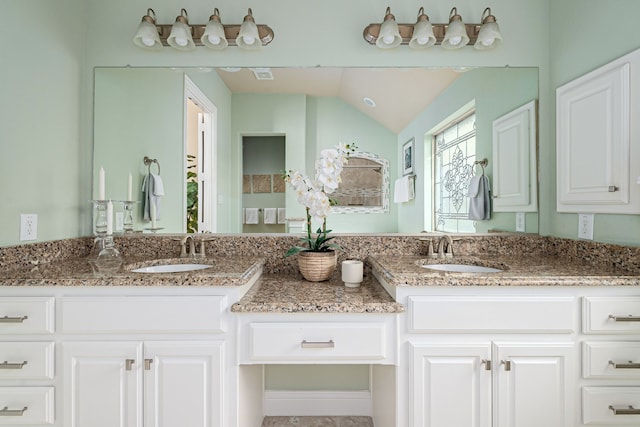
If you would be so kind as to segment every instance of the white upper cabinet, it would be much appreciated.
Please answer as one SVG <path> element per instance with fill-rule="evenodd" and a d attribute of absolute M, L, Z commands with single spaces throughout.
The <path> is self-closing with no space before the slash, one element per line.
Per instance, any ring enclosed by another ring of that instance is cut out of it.
<path fill-rule="evenodd" d="M 537 136 L 536 101 L 531 101 L 525 105 L 493 121 L 493 150 L 494 172 L 493 211 L 498 212 L 537 212 Z"/>
<path fill-rule="evenodd" d="M 640 173 L 640 166 L 638 160 L 640 145 L 638 140 L 640 129 L 639 125 L 630 121 L 630 113 L 637 109 L 640 80 L 640 49 L 622 57 L 558 88 L 556 93 L 557 109 L 556 127 L 557 153 L 557 211 L 562 212 L 582 212 L 632 214 L 640 213 L 640 188 L 635 182 Z"/>

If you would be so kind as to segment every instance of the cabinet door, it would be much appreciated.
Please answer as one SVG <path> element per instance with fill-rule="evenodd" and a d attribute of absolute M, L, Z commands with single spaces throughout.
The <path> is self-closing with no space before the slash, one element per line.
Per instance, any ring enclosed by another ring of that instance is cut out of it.
<path fill-rule="evenodd" d="M 64 425 L 68 427 L 142 427 L 142 344 L 138 342 L 65 342 L 63 346 L 65 397 L 64 401 L 65 415 Z"/>
<path fill-rule="evenodd" d="M 223 385 L 222 377 L 224 344 L 220 342 L 145 342 L 145 427 L 171 427 L 178 426 L 201 427 L 223 427 L 222 399 Z"/>
<path fill-rule="evenodd" d="M 496 379 L 494 397 L 495 427 L 564 427 L 573 425 L 574 404 L 572 379 L 574 352 L 573 343 L 547 343 L 537 344 L 495 343 L 494 348 L 495 375 Z"/>
<path fill-rule="evenodd" d="M 493 211 L 498 212 L 537 212 L 537 175 L 536 144 L 537 140 L 536 109 L 536 102 L 533 101 L 493 121 L 493 154 L 494 168 Z"/>
<path fill-rule="evenodd" d="M 491 345 L 487 344 L 411 344 L 411 351 L 411 391 L 412 395 L 410 400 L 411 426 L 436 427 L 489 427 L 491 423 L 491 365 L 489 361 L 491 356 Z"/>

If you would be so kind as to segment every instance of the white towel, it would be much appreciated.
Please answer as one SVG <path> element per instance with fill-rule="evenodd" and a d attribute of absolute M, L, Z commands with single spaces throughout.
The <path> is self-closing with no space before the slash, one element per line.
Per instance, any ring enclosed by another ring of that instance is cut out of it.
<path fill-rule="evenodd" d="M 277 223 L 280 224 L 286 224 L 286 208 L 277 208 Z"/>
<path fill-rule="evenodd" d="M 414 180 L 412 176 L 408 175 L 399 178 L 395 181 L 394 192 L 394 203 L 402 203 L 407 202 L 414 199 L 415 195 L 414 184 Z"/>
<path fill-rule="evenodd" d="M 277 209 L 275 208 L 265 208 L 263 209 L 264 215 L 264 224 L 276 224 L 277 213 Z"/>
<path fill-rule="evenodd" d="M 257 208 L 247 208 L 245 209 L 244 210 L 244 223 L 247 224 L 259 224 L 259 209 Z"/>
<path fill-rule="evenodd" d="M 469 204 L 469 213 L 468 218 L 472 220 L 489 220 L 491 208 L 490 204 L 491 202 L 490 187 L 488 177 L 483 174 L 478 176 L 474 176 L 470 181 L 468 193 L 468 197 L 470 197 Z"/>
<path fill-rule="evenodd" d="M 160 198 L 165 195 L 162 178 L 156 174 L 150 173 L 144 177 L 142 185 L 142 190 L 144 194 L 143 201 L 143 218 L 148 221 L 151 220 L 150 214 L 151 208 L 150 209 L 151 203 L 155 205 L 156 220 L 160 220 Z"/>

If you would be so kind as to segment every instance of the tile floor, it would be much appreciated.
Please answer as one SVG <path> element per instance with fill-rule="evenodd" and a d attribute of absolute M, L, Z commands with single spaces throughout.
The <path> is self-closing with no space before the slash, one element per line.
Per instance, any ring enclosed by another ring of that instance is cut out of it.
<path fill-rule="evenodd" d="M 339 416 L 335 417 L 319 416 L 268 416 L 263 419 L 262 427 L 374 427 L 371 417 L 361 416 Z"/>

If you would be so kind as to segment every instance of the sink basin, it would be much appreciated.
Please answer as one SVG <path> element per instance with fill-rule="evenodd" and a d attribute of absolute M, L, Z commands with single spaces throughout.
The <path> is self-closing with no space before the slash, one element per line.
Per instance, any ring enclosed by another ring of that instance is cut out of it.
<path fill-rule="evenodd" d="M 457 264 L 423 264 L 422 267 L 424 268 L 448 272 L 473 273 L 492 273 L 504 271 L 497 268 L 481 266 L 477 265 Z"/>
<path fill-rule="evenodd" d="M 170 273 L 191 271 L 205 269 L 213 266 L 209 264 L 191 264 L 187 263 L 185 264 L 169 264 L 149 266 L 139 268 L 131 270 L 132 272 L 139 273 Z"/>

